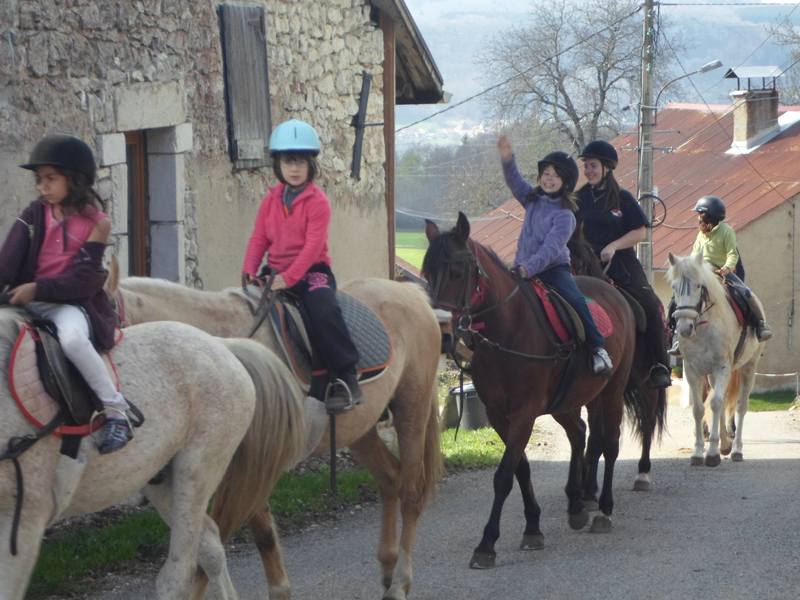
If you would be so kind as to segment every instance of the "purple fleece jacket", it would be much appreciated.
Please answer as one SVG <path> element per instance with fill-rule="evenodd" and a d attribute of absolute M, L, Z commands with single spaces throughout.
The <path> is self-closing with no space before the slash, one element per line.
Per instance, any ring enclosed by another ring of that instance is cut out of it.
<path fill-rule="evenodd" d="M 86 242 L 74 257 L 71 266 L 57 276 L 35 279 L 38 255 L 44 239 L 44 213 L 46 206 L 44 202 L 37 200 L 30 204 L 14 222 L 0 250 L 0 291 L 7 285 L 12 288 L 25 283 L 37 281 L 36 301 L 74 304 L 84 308 L 89 317 L 95 345 L 102 352 L 114 346 L 114 329 L 117 322 L 117 317 L 103 287 L 108 272 L 102 267 L 102 257 L 106 246 L 99 242 Z"/>
<path fill-rule="evenodd" d="M 530 278 L 554 266 L 570 264 L 570 255 L 567 244 L 576 226 L 576 219 L 572 211 L 561 206 L 561 198 L 551 198 L 544 194 L 536 194 L 533 187 L 521 176 L 513 156 L 510 161 L 502 163 L 505 180 L 512 193 L 525 209 L 525 219 L 518 239 L 515 265 L 522 265 Z"/>

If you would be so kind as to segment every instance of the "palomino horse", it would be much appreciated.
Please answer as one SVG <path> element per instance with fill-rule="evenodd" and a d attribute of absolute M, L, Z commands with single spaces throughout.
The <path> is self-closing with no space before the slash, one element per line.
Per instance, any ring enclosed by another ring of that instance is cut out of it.
<path fill-rule="evenodd" d="M 58 519 L 99 510 L 123 501 L 142 489 L 171 529 L 168 557 L 156 580 L 156 597 L 162 599 L 188 598 L 197 564 L 210 574 L 215 593 L 221 598 L 236 598 L 216 525 L 206 514 L 207 506 L 253 418 L 274 421 L 276 439 L 266 440 L 248 454 L 254 469 L 277 460 L 271 440 L 286 447 L 287 430 L 303 426 L 287 417 L 298 413 L 304 397 L 276 355 L 250 340 L 218 340 L 192 327 L 176 323 L 154 323 L 129 328 L 112 353 L 124 395 L 142 410 L 147 419 L 124 450 L 101 456 L 90 439 L 83 440 L 76 460 L 59 454 L 60 439 L 54 435 L 44 436 L 15 459 L 13 449 L 37 431 L 25 418 L 13 400 L 7 368 L 23 314 L 18 309 L 0 308 L 0 359 L 4 366 L 0 388 L 0 456 L 10 459 L 0 461 L 0 600 L 21 600 L 36 561 L 45 527 Z"/>
<path fill-rule="evenodd" d="M 662 434 L 665 426 L 667 404 L 666 399 L 666 390 L 653 388 L 648 382 L 650 368 L 652 361 L 644 334 L 637 331 L 634 357 L 626 392 L 626 404 L 635 421 L 641 424 L 635 431 L 641 439 L 642 450 L 638 464 L 638 473 L 634 481 L 633 491 L 648 491 L 652 488 L 650 455 L 653 438 Z M 589 276 L 607 279 L 599 259 L 590 244 L 576 232 L 569 244 L 573 272 L 577 275 Z"/>
<path fill-rule="evenodd" d="M 386 326 L 392 346 L 392 360 L 382 375 L 362 385 L 364 399 L 360 405 L 337 417 L 337 446 L 350 448 L 355 458 L 371 472 L 375 479 L 383 504 L 382 525 L 378 553 L 386 599 L 406 599 L 412 580 L 412 551 L 418 519 L 443 470 L 439 436 L 436 376 L 440 352 L 440 329 L 435 315 L 423 290 L 414 284 L 378 279 L 359 279 L 348 283 L 341 288 L 371 308 Z M 118 286 L 126 320 L 131 323 L 160 320 L 174 320 L 190 323 L 219 337 L 247 335 L 253 319 L 249 303 L 238 288 L 209 293 L 161 280 L 135 277 L 122 280 Z M 256 499 L 263 504 L 255 513 L 242 511 L 238 504 L 254 499 L 230 485 L 225 493 L 216 495 L 212 514 L 219 524 L 223 541 L 248 519 L 262 558 L 272 600 L 288 598 L 290 593 L 277 536 L 268 507 L 262 506 L 269 494 L 265 493 Z M 309 450 L 321 455 L 330 445 L 325 427 L 327 418 L 320 402 L 310 399 L 306 404 L 311 429 L 320 432 L 309 445 Z M 391 410 L 399 447 L 399 459 L 392 454 L 377 434 L 376 424 L 387 407 Z M 278 351 L 279 346 L 270 327 L 262 325 L 253 338 Z M 403 522 L 399 541 L 397 533 L 398 511 Z M 235 460 L 231 468 L 238 468 Z"/>
<path fill-rule="evenodd" d="M 706 380 L 711 387 L 708 398 L 711 417 L 708 449 L 705 455 L 705 466 L 719 466 L 721 451 L 726 454 L 732 450 L 730 459 L 741 462 L 743 422 L 763 347 L 751 329 L 743 331 L 727 299 L 723 284 L 700 254 L 689 257 L 676 257 L 670 253 L 669 258 L 671 266 L 667 273 L 677 307 L 674 313 L 681 352 L 683 356 L 684 372 L 690 387 L 690 399 L 695 420 L 695 446 L 691 458 L 691 465 L 702 465 L 704 461 L 705 442 L 703 432 L 704 407 L 703 388 Z M 731 449 L 724 405 L 736 410 L 735 433 Z"/>
<path fill-rule="evenodd" d="M 471 364 L 472 378 L 479 396 L 485 405 L 489 421 L 505 443 L 506 449 L 494 477 L 494 499 L 488 523 L 470 562 L 472 568 L 494 567 L 501 511 L 516 476 L 522 495 L 526 522 L 521 549 L 543 548 L 544 537 L 540 529 L 540 508 L 534 497 L 529 464 L 525 452 L 536 417 L 549 412 L 565 429 L 572 448 L 567 488 L 569 525 L 578 530 L 588 523 L 588 512 L 584 503 L 587 482 L 596 481 L 597 454 L 605 457 L 605 470 L 599 506 L 603 514 L 595 517 L 593 531 L 609 531 L 613 505 L 612 485 L 614 465 L 618 455 L 624 391 L 631 365 L 635 323 L 630 307 L 612 286 L 593 278 L 578 278 L 580 289 L 603 307 L 613 323 L 613 331 L 606 340 L 608 353 L 613 357 L 614 369 L 608 378 L 590 375 L 588 354 L 578 348 L 567 352 L 580 352 L 582 361 L 569 393 L 558 408 L 551 410 L 550 403 L 560 383 L 565 357 L 534 317 L 526 293 L 519 286 L 529 284 L 514 276 L 494 253 L 469 238 L 469 222 L 463 214 L 459 214 L 457 225 L 450 232 L 440 233 L 435 224 L 429 222 L 426 232 L 430 243 L 423 265 L 423 271 L 429 281 L 436 306 L 452 310 L 462 332 L 467 329 L 475 342 Z M 584 455 L 586 426 L 579 415 L 583 404 L 588 407 L 590 430 L 586 461 Z"/>

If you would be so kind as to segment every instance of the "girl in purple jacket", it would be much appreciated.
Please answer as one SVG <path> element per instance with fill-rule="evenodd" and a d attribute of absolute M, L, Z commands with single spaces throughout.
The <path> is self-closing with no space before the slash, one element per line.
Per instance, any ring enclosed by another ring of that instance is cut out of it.
<path fill-rule="evenodd" d="M 44 138 L 35 146 L 28 162 L 21 167 L 35 172 L 36 188 L 41 197 L 31 203 L 15 221 L 0 251 L 0 290 L 7 294 L 10 304 L 23 306 L 35 316 L 52 321 L 56 326 L 63 351 L 104 405 L 105 424 L 98 452 L 105 454 L 119 450 L 132 438 L 131 426 L 126 413 L 127 403 L 114 384 L 98 351 L 109 350 L 114 344 L 115 313 L 103 288 L 107 273 L 102 265 L 102 257 L 111 229 L 111 222 L 102 210 L 104 204 L 92 187 L 97 172 L 92 150 L 81 140 L 67 135 L 51 135 Z"/>
<path fill-rule="evenodd" d="M 506 182 L 515 197 L 525 207 L 525 217 L 518 241 L 514 269 L 525 279 L 535 277 L 555 288 L 576 311 L 584 324 L 587 343 L 591 352 L 591 367 L 594 375 L 607 374 L 613 369 L 611 360 L 604 346 L 604 339 L 598 330 L 584 298 L 573 279 L 570 269 L 570 256 L 567 244 L 576 226 L 574 212 L 577 208 L 573 193 L 578 177 L 577 163 L 565 152 L 552 152 L 538 162 L 538 184 L 535 188 L 525 181 L 517 169 L 512 148 L 506 136 L 501 136 L 497 143 Z"/>

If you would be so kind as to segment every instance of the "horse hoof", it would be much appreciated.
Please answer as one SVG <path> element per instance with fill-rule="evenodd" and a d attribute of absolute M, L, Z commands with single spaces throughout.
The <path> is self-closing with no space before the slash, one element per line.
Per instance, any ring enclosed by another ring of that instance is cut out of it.
<path fill-rule="evenodd" d="M 743 460 L 743 454 L 740 452 L 733 452 L 731 456 L 731 460 L 735 462 L 742 462 Z"/>
<path fill-rule="evenodd" d="M 702 466 L 703 464 L 703 458 L 698 456 L 692 456 L 691 459 L 691 466 Z"/>
<path fill-rule="evenodd" d="M 597 500 L 593 499 L 587 499 L 583 501 L 585 510 L 590 512 L 599 510 L 599 505 Z"/>
<path fill-rule="evenodd" d="M 540 534 L 524 534 L 520 546 L 520 550 L 540 550 L 544 548 L 544 538 L 543 534 L 539 533 Z"/>
<path fill-rule="evenodd" d="M 715 467 L 720 465 L 721 461 L 720 455 L 707 455 L 705 459 L 705 466 L 710 467 Z"/>
<path fill-rule="evenodd" d="M 601 514 L 594 517 L 590 530 L 591 533 L 609 533 L 612 528 L 612 524 L 611 520 L 607 515 Z"/>
<path fill-rule="evenodd" d="M 633 491 L 642 492 L 647 492 L 651 491 L 652 487 L 651 482 L 647 479 L 636 479 L 633 487 Z"/>
<path fill-rule="evenodd" d="M 579 530 L 585 527 L 589 519 L 588 510 L 584 509 L 578 513 L 568 515 L 568 520 L 570 528 L 574 530 Z"/>
<path fill-rule="evenodd" d="M 391 588 L 392 580 L 390 576 L 388 577 L 383 577 L 382 579 L 382 583 L 384 590 L 384 591 L 388 591 Z"/>
<path fill-rule="evenodd" d="M 481 552 L 475 551 L 469 564 L 469 567 L 473 569 L 489 569 L 495 567 L 496 559 L 496 553 Z"/>

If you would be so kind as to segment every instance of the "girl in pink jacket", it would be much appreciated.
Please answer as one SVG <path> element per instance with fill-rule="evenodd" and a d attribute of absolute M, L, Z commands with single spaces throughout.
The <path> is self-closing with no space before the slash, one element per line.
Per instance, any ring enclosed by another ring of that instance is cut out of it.
<path fill-rule="evenodd" d="M 292 119 L 277 126 L 270 137 L 270 153 L 273 158 L 273 169 L 280 183 L 269 190 L 259 209 L 244 259 L 243 272 L 248 282 L 259 285 L 258 272 L 266 253 L 268 269 L 275 274 L 271 290 L 288 289 L 300 299 L 309 322 L 309 336 L 316 359 L 320 360 L 328 370 L 332 384 L 324 402 L 329 412 L 342 412 L 359 403 L 362 395 L 356 372 L 358 356 L 336 299 L 336 281 L 331 269 L 331 261 L 328 251 L 328 233 L 332 210 L 327 196 L 313 181 L 318 171 L 316 156 L 320 150 L 319 138 L 313 127 L 303 121 Z"/>

